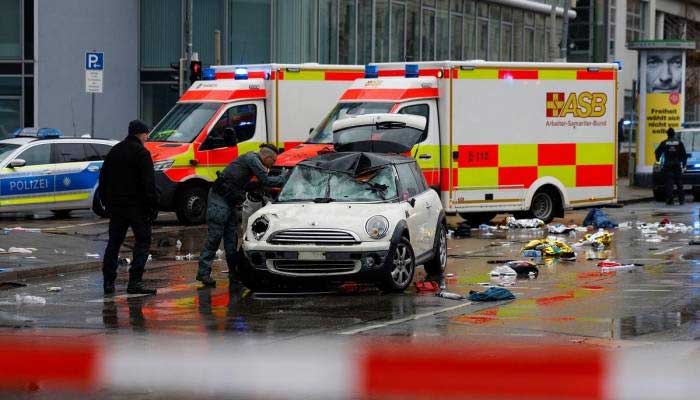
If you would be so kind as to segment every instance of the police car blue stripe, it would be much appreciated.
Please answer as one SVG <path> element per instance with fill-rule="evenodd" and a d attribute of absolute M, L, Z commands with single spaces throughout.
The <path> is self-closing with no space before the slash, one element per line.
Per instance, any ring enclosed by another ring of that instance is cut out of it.
<path fill-rule="evenodd" d="M 78 172 L 61 173 L 60 170 L 55 176 L 55 192 L 57 193 L 71 191 L 93 189 L 97 183 L 99 175 L 99 169 L 93 172 L 89 171 L 91 167 L 96 167 L 101 168 L 103 162 L 91 162 L 82 170 Z"/>

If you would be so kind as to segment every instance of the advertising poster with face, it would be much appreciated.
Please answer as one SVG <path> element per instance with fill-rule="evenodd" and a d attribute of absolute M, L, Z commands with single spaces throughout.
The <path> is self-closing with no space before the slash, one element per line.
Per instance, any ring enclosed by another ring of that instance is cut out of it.
<path fill-rule="evenodd" d="M 669 127 L 678 128 L 683 121 L 684 97 L 683 93 L 685 73 L 685 54 L 683 50 L 677 49 L 648 49 L 640 52 L 640 110 L 645 113 L 640 121 L 641 128 L 640 137 L 643 137 L 644 147 L 639 149 L 643 151 L 643 167 L 651 168 L 655 160 L 654 152 L 659 143 L 666 138 L 666 132 Z"/>

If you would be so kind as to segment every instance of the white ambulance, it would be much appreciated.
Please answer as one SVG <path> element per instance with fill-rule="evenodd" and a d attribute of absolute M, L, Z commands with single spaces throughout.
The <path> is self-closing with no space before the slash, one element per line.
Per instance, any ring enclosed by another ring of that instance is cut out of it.
<path fill-rule="evenodd" d="M 616 176 L 616 132 L 618 64 L 460 62 L 395 63 L 367 65 L 365 78 L 356 80 L 343 94 L 340 101 L 312 133 L 308 142 L 278 157 L 278 166 L 288 166 L 332 147 L 333 138 L 332 125 L 335 120 L 361 114 L 388 113 L 416 114 L 428 118 L 427 134 L 418 140 L 411 152 L 421 167 L 429 185 L 440 192 L 446 212 L 456 212 L 473 222 L 489 221 L 497 212 L 511 212 L 522 216 L 529 215 L 548 221 L 570 208 L 615 203 L 617 199 Z"/>
<path fill-rule="evenodd" d="M 364 75 L 362 66 L 305 64 L 270 65 L 218 66 L 202 70 L 205 80 L 196 82 L 188 89 L 165 117 L 153 128 L 146 145 L 153 158 L 156 172 L 156 182 L 160 192 L 160 209 L 167 211 L 175 211 L 180 222 L 190 224 L 202 223 L 205 217 L 208 189 L 218 172 L 240 155 L 257 149 L 264 142 L 274 143 L 283 148 L 293 147 L 308 137 L 308 133 L 353 82 Z"/>

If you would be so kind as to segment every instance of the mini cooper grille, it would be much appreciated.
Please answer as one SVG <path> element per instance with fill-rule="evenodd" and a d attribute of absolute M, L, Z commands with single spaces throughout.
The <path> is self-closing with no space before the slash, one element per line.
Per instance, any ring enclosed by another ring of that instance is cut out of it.
<path fill-rule="evenodd" d="M 329 229 L 290 229 L 273 233 L 268 241 L 273 244 L 305 244 L 328 245 L 352 245 L 360 242 L 350 233 L 344 231 Z"/>
<path fill-rule="evenodd" d="M 274 269 L 280 272 L 303 275 L 304 274 L 313 275 L 334 274 L 353 273 L 358 271 L 360 266 L 360 261 L 345 260 L 323 261 L 289 260 L 273 260 Z"/>

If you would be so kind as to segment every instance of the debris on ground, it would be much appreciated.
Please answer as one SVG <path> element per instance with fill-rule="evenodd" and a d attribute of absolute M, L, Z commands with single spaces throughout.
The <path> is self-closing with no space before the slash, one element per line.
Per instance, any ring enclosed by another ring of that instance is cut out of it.
<path fill-rule="evenodd" d="M 45 305 L 46 303 L 46 299 L 42 297 L 36 296 L 24 295 L 16 294 L 15 297 L 16 304 L 30 304 Z"/>
<path fill-rule="evenodd" d="M 13 231 L 26 232 L 30 232 L 37 233 L 41 232 L 41 229 L 37 228 L 26 228 L 18 226 L 16 227 L 10 228 L 6 227 L 2 229 L 5 234 L 8 234 Z"/>
<path fill-rule="evenodd" d="M 182 261 L 185 260 L 189 261 L 195 258 L 195 257 L 192 253 L 188 253 L 188 254 L 183 256 L 179 255 L 174 258 L 178 261 Z"/>
<path fill-rule="evenodd" d="M 465 297 L 459 294 L 445 291 L 443 290 L 436 294 L 437 297 L 440 297 L 448 299 L 457 300 L 463 300 L 466 298 Z"/>
<path fill-rule="evenodd" d="M 34 251 L 28 248 L 14 247 L 10 247 L 7 252 L 9 253 L 28 254 L 32 254 L 33 252 Z"/>
<path fill-rule="evenodd" d="M 495 268 L 490 272 L 491 281 L 495 283 L 500 286 L 511 286 L 515 285 L 517 275 L 516 271 L 506 265 L 502 265 Z"/>
<path fill-rule="evenodd" d="M 577 225 L 567 225 L 569 226 L 562 224 L 552 224 L 554 225 L 549 225 L 547 226 L 549 234 L 566 234 L 572 232 L 576 232 Z"/>
<path fill-rule="evenodd" d="M 535 250 L 541 252 L 541 256 L 548 257 L 573 258 L 577 255 L 569 245 L 562 241 L 552 237 L 544 239 L 538 239 L 530 241 L 523 247 L 522 252 L 523 256 L 528 257 L 532 257 L 525 254 L 534 254 L 531 252 L 527 252 L 527 250 Z"/>
<path fill-rule="evenodd" d="M 602 272 L 606 272 L 620 270 L 631 269 L 642 266 L 642 264 L 633 264 L 635 263 L 627 264 L 621 264 L 621 263 L 609 260 L 605 260 L 598 263 L 598 267 L 600 267 Z"/>
<path fill-rule="evenodd" d="M 588 234 L 584 236 L 583 240 L 576 244 L 579 246 L 586 245 L 590 245 L 597 249 L 604 249 L 610 246 L 612 242 L 612 234 L 606 230 L 601 229 L 597 232 L 592 234 Z"/>
<path fill-rule="evenodd" d="M 471 235 L 471 229 L 468 223 L 466 222 L 461 222 L 458 226 L 456 230 L 454 232 L 454 237 L 457 238 L 463 238 L 470 237 Z"/>
<path fill-rule="evenodd" d="M 176 250 L 179 252 L 180 251 L 182 247 L 182 243 L 181 240 L 178 239 L 176 242 Z"/>
<path fill-rule="evenodd" d="M 100 254 L 94 253 L 85 253 L 85 257 L 90 258 L 100 258 Z"/>
<path fill-rule="evenodd" d="M 504 288 L 494 287 L 490 287 L 483 292 L 471 291 L 469 293 L 469 297 L 468 297 L 470 301 L 476 301 L 480 302 L 485 301 L 495 301 L 516 299 L 512 292 Z"/>
<path fill-rule="evenodd" d="M 530 258 L 541 258 L 542 256 L 542 252 L 539 250 L 529 249 L 527 250 L 523 250 L 522 252 L 522 256 Z"/>
<path fill-rule="evenodd" d="M 445 276 L 445 280 L 448 282 L 456 282 L 457 280 L 457 276 L 453 273 L 447 273 Z"/>
<path fill-rule="evenodd" d="M 9 282 L 0 282 L 0 290 L 8 289 L 12 289 L 21 287 L 25 287 L 28 285 L 27 284 L 19 282 L 13 282 L 7 281 Z"/>
<path fill-rule="evenodd" d="M 50 287 L 46 290 L 49 292 L 58 292 L 62 291 L 62 287 Z"/>
<path fill-rule="evenodd" d="M 506 217 L 506 226 L 509 228 L 516 229 L 521 228 L 528 229 L 541 228 L 546 224 L 540 219 L 535 218 L 529 219 L 517 219 L 513 217 Z"/>
<path fill-rule="evenodd" d="M 527 260 L 514 260 L 505 264 L 515 271 L 518 277 L 533 279 L 538 277 L 539 271 L 535 263 Z"/>
<path fill-rule="evenodd" d="M 415 281 L 414 284 L 418 292 L 435 292 L 439 290 L 440 288 L 438 282 L 432 281 Z"/>
<path fill-rule="evenodd" d="M 597 229 L 604 229 L 615 228 L 618 224 L 612 220 L 610 218 L 604 211 L 598 208 L 594 208 L 589 211 L 583 222 L 583 226 L 592 226 Z"/>

